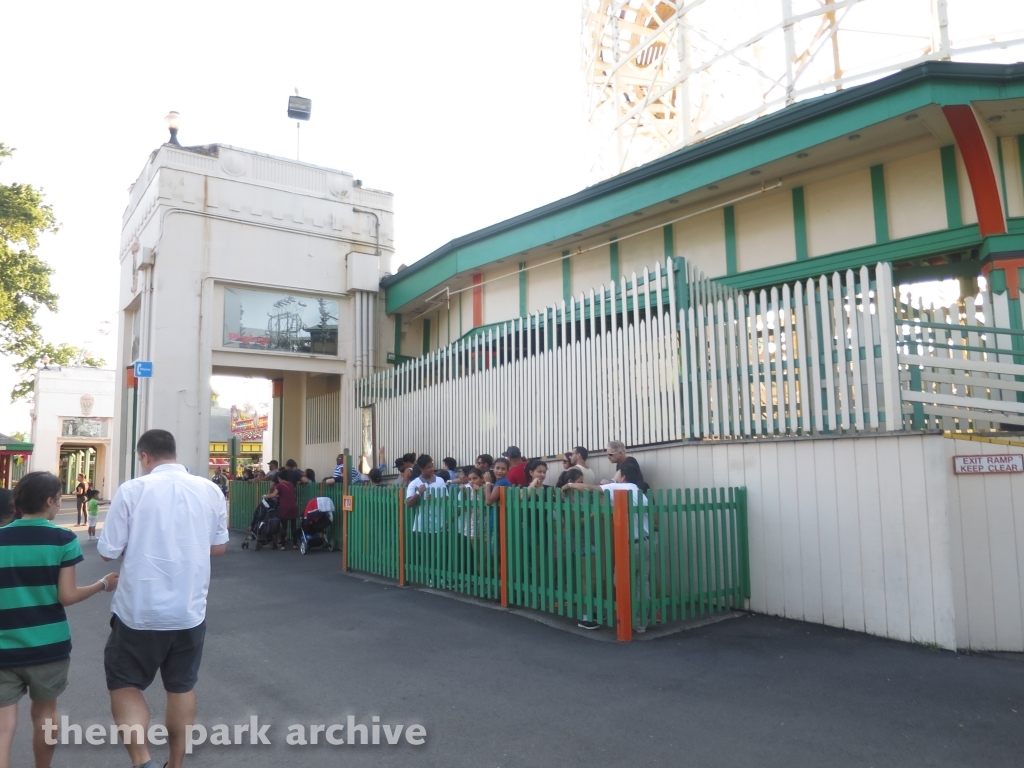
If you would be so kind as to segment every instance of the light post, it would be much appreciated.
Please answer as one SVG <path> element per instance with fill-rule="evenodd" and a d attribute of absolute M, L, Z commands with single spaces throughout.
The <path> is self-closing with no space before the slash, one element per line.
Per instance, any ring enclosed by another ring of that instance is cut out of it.
<path fill-rule="evenodd" d="M 180 126 L 180 114 L 176 111 L 170 111 L 164 118 L 170 134 L 170 138 L 168 143 L 174 146 L 181 146 L 177 138 L 178 131 Z"/>
<path fill-rule="evenodd" d="M 301 121 L 309 121 L 311 112 L 311 99 L 299 96 L 297 87 L 294 96 L 289 97 L 287 114 L 289 118 L 296 119 L 297 131 L 297 144 L 296 159 L 299 160 L 300 150 L 300 135 Z"/>

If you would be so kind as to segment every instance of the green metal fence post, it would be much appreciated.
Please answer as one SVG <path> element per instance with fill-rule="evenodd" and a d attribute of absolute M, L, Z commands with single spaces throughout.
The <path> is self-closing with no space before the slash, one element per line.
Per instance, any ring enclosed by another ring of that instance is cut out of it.
<path fill-rule="evenodd" d="M 738 518 L 738 526 L 741 544 L 740 550 L 741 554 L 741 563 L 743 597 L 747 599 L 751 598 L 751 585 L 749 555 L 749 539 L 748 522 L 747 491 L 746 487 L 737 488 Z"/>
<path fill-rule="evenodd" d="M 922 392 L 923 390 L 921 371 L 920 365 L 911 365 L 909 370 L 910 374 L 910 390 L 916 392 Z M 923 403 L 916 401 L 912 405 L 913 410 L 912 415 L 912 428 L 916 430 L 920 430 L 924 428 L 924 416 Z"/>
<path fill-rule="evenodd" d="M 403 494 L 401 486 L 398 488 L 397 499 L 398 513 L 397 517 L 398 535 L 398 580 L 399 586 L 406 586 L 405 553 L 405 507 Z"/>

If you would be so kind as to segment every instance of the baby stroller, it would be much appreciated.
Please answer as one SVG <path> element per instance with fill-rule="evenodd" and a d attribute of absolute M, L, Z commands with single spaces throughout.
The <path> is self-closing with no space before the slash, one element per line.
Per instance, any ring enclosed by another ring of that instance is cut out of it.
<path fill-rule="evenodd" d="M 281 522 L 278 516 L 278 505 L 276 499 L 263 499 L 256 508 L 245 539 L 242 543 L 242 549 L 249 549 L 249 541 L 255 541 L 254 550 L 257 551 L 269 543 L 273 549 L 277 549 L 277 537 L 281 529 Z"/>
<path fill-rule="evenodd" d="M 313 499 L 307 504 L 300 527 L 300 535 L 299 552 L 304 555 L 311 547 L 325 547 L 329 553 L 334 549 L 334 541 L 326 533 L 328 528 L 332 525 L 335 508 L 332 500 L 328 497 L 318 497 Z"/>

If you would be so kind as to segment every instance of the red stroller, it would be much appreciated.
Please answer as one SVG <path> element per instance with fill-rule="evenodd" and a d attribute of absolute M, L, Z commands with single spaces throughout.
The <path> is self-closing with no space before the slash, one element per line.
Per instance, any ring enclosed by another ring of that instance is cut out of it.
<path fill-rule="evenodd" d="M 333 501 L 328 497 L 318 497 L 313 499 L 307 504 L 300 527 L 299 552 L 304 555 L 311 547 L 323 547 L 329 552 L 333 551 L 335 544 L 326 532 L 333 523 L 333 516 L 335 509 Z"/>

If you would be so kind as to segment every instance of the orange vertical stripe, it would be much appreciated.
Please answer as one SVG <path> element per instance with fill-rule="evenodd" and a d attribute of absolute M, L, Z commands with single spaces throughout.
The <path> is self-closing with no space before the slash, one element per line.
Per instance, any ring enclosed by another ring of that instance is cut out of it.
<path fill-rule="evenodd" d="M 483 312 L 482 281 L 482 274 L 478 273 L 473 275 L 473 327 L 477 327 L 483 325 L 482 316 Z"/>
<path fill-rule="evenodd" d="M 342 509 L 341 513 L 342 517 L 342 571 L 348 571 L 347 555 L 348 531 L 348 519 L 349 513 L 344 509 L 347 492 L 348 466 L 347 468 L 348 459 L 347 455 L 343 455 L 342 490 Z"/>
<path fill-rule="evenodd" d="M 617 639 L 622 642 L 632 641 L 632 627 L 630 539 L 627 490 L 614 491 L 613 531 L 614 574 L 617 632 Z"/>
<path fill-rule="evenodd" d="M 399 586 L 405 586 L 405 537 L 404 532 L 405 508 L 403 488 L 399 486 L 398 495 L 398 552 L 399 556 L 398 569 L 398 580 Z"/>
<path fill-rule="evenodd" d="M 508 549 L 506 505 L 506 487 L 501 487 L 499 491 L 500 496 L 499 507 L 499 537 L 501 606 L 507 608 L 508 604 Z"/>
<path fill-rule="evenodd" d="M 347 556 L 348 528 L 348 512 L 342 510 L 342 571 L 348 571 Z"/>
<path fill-rule="evenodd" d="M 985 236 L 1007 232 L 998 189 L 990 155 L 977 119 L 971 107 L 967 105 L 949 105 L 941 108 L 951 129 L 965 165 L 969 179 L 976 207 L 980 234 Z"/>

